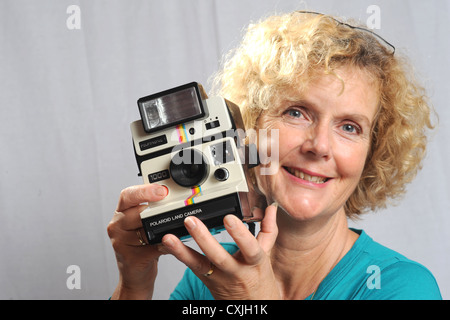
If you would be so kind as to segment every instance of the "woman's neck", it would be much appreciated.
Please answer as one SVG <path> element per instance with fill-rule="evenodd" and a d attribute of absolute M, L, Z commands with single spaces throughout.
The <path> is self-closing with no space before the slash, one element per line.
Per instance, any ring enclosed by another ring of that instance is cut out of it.
<path fill-rule="evenodd" d="M 314 221 L 303 222 L 293 221 L 280 207 L 277 218 L 279 233 L 277 240 L 271 252 L 272 265 L 284 299 L 303 299 L 314 293 L 321 282 L 333 268 L 350 249 L 359 236 L 348 228 L 347 219 L 344 211 L 336 213 L 330 218 L 315 219 Z"/>

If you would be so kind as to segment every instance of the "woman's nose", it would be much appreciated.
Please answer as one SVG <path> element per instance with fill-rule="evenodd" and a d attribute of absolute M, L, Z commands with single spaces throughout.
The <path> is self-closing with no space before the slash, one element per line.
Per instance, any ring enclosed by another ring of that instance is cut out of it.
<path fill-rule="evenodd" d="M 327 124 L 318 124 L 317 125 L 309 127 L 304 141 L 301 147 L 301 153 L 312 155 L 317 158 L 329 158 L 331 154 L 331 143 L 330 139 L 331 131 Z"/>

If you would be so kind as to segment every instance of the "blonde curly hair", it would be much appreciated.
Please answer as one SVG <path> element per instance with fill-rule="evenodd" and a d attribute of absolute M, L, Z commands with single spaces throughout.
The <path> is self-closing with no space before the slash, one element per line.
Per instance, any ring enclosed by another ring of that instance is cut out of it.
<path fill-rule="evenodd" d="M 424 90 L 416 81 L 406 60 L 393 53 L 389 47 L 369 31 L 365 31 L 360 27 L 355 28 L 328 15 L 299 12 L 269 17 L 249 26 L 240 46 L 226 56 L 222 70 L 215 75 L 213 86 L 214 93 L 222 96 L 240 106 L 246 128 L 256 129 L 257 120 L 262 111 L 277 105 L 277 101 L 291 88 L 305 89 L 314 76 L 322 74 L 334 74 L 334 70 L 343 66 L 353 66 L 365 71 L 373 78 L 378 86 L 379 98 L 379 109 L 372 129 L 370 149 L 359 184 L 345 204 L 345 211 L 348 217 L 354 217 L 366 211 L 386 207 L 387 199 L 395 199 L 404 194 L 406 185 L 416 176 L 425 155 L 427 141 L 426 130 L 433 128 L 430 118 L 433 111 L 427 100 Z"/>

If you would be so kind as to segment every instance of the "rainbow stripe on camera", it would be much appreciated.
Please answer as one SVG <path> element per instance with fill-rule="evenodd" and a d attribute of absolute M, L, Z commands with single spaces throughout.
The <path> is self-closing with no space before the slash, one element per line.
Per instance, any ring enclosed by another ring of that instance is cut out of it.
<path fill-rule="evenodd" d="M 189 198 L 184 201 L 185 205 L 185 206 L 190 205 L 195 203 L 194 200 L 195 197 L 202 195 L 202 191 L 200 186 L 195 186 L 197 187 L 192 188 L 192 194 Z"/>
<path fill-rule="evenodd" d="M 184 143 L 189 141 L 189 140 L 186 129 L 185 124 L 180 124 L 176 126 L 176 129 L 180 143 Z M 200 186 L 195 186 L 197 187 L 192 188 L 192 195 L 184 201 L 185 206 L 190 205 L 195 203 L 194 198 L 203 194 Z"/>
<path fill-rule="evenodd" d="M 185 124 L 180 124 L 176 126 L 176 128 L 180 144 L 181 143 L 187 142 L 189 141 L 185 126 Z"/>

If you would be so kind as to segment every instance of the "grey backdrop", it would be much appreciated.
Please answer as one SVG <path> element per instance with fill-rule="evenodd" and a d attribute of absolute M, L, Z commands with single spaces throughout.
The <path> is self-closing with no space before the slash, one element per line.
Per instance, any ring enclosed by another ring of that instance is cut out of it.
<path fill-rule="evenodd" d="M 0 299 L 108 299 L 117 282 L 118 274 L 113 251 L 106 233 L 106 227 L 114 211 L 120 190 L 127 186 L 140 183 L 131 143 L 129 123 L 139 117 L 136 101 L 139 97 L 191 81 L 199 81 L 209 89 L 208 79 L 218 68 L 222 55 L 238 43 L 245 26 L 251 21 L 275 12 L 309 9 L 359 19 L 365 23 L 372 15 L 366 11 L 370 5 L 377 5 L 381 12 L 379 33 L 396 45 L 398 54 L 409 54 L 440 116 L 440 124 L 431 141 L 424 167 L 400 205 L 367 216 L 351 225 L 364 229 L 376 240 L 426 265 L 436 276 L 444 298 L 450 298 L 450 241 L 449 150 L 450 128 L 449 33 L 450 9 L 449 1 L 353 1 L 221 0 L 108 1 L 46 0 L 0 0 L 0 173 Z M 182 275 L 184 266 L 169 255 L 161 258 L 154 298 L 166 299 Z M 69 289 L 66 283 L 71 273 L 67 269 L 71 264 L 80 267 L 81 289 Z M 71 4 L 80 7 L 81 29 L 67 28 L 67 20 L 72 21 L 72 12 L 66 10 Z M 217 238 L 227 239 L 226 233 Z"/>

